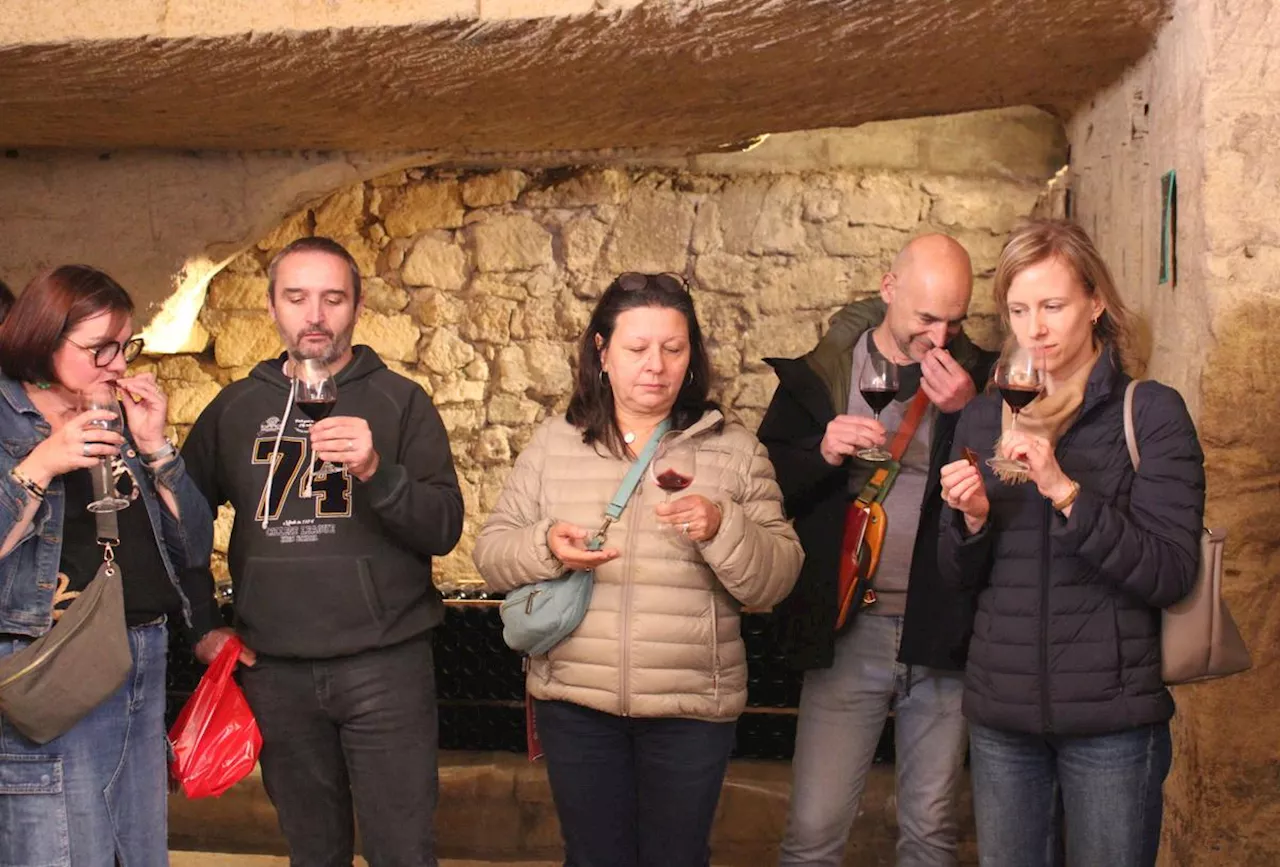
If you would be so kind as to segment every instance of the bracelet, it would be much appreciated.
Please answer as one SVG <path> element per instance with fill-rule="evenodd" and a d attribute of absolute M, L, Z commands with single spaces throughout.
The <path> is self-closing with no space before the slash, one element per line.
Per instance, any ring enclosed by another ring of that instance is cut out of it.
<path fill-rule="evenodd" d="M 11 477 L 16 481 L 33 496 L 38 499 L 44 499 L 47 490 L 32 480 L 23 474 L 15 467 L 10 472 Z"/>
<path fill-rule="evenodd" d="M 1052 502 L 1052 508 L 1056 511 L 1061 512 L 1073 504 L 1080 492 L 1080 484 L 1072 479 L 1070 492 L 1060 500 Z"/>
<path fill-rule="evenodd" d="M 177 454 L 177 448 L 166 436 L 164 447 L 153 453 L 144 453 L 139 450 L 139 455 L 145 463 L 152 464 L 171 457 Z"/>

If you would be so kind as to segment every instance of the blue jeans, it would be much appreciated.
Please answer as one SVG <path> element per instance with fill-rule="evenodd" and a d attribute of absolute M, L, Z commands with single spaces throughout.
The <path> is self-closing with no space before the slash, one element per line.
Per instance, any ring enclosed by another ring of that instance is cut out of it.
<path fill-rule="evenodd" d="M 1162 819 L 1162 786 L 1171 766 L 1172 750 L 1168 722 L 1113 734 L 1083 737 L 1043 736 L 1005 732 L 976 724 L 970 724 L 972 776 L 981 867 L 1048 867 L 1055 863 L 1055 853 L 1060 847 L 1058 818 L 1065 827 L 1066 860 L 1071 867 L 1149 867 L 1156 862 Z"/>
<path fill-rule="evenodd" d="M 167 745 L 164 723 L 167 638 L 164 624 L 132 628 L 128 633 L 135 666 L 121 688 L 60 737 L 42 746 L 29 742 L 6 722 L 0 722 L 0 864 L 27 867 L 112 867 L 118 862 L 123 867 L 160 867 L 168 864 L 167 827 Z M 6 656 L 27 645 L 28 641 L 0 641 L 0 656 Z"/>
<path fill-rule="evenodd" d="M 896 776 L 899 834 L 897 849 L 897 867 L 948 867 L 955 864 L 958 832 L 955 804 L 962 777 L 967 731 L 961 711 L 963 684 L 961 674 L 903 665 L 896 661 L 902 626 L 901 617 L 862 615 L 836 642 L 834 666 L 806 672 L 801 696 L 793 768 L 793 786 L 786 834 L 780 850 L 780 865 L 840 865 L 874 754 L 891 706 L 895 715 Z"/>
<path fill-rule="evenodd" d="M 565 867 L 706 867 L 710 862 L 709 836 L 734 739 L 735 724 L 676 718 L 624 718 L 566 702 L 536 701 L 538 731 L 548 764 L 548 774 L 565 844 Z"/>
<path fill-rule="evenodd" d="M 239 678 L 264 740 L 260 760 L 264 784 L 289 847 L 291 867 L 351 867 L 354 847 L 354 819 L 359 821 L 363 855 L 371 867 L 435 867 L 434 824 L 438 791 L 437 710 L 431 637 L 427 633 L 400 644 L 344 657 L 316 660 L 286 659 L 259 655 L 256 666 L 238 668 Z"/>

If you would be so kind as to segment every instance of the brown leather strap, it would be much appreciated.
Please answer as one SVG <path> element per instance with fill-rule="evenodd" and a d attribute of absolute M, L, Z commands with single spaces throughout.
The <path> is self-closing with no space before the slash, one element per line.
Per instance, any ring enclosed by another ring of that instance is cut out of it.
<path fill-rule="evenodd" d="M 929 400 L 921 386 L 917 391 L 906 411 L 896 434 L 889 448 L 893 460 L 900 461 L 916 431 L 929 404 Z"/>

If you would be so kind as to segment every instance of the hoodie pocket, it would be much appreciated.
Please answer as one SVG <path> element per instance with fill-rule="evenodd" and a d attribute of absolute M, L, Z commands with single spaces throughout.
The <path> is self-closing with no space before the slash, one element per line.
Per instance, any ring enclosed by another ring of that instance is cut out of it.
<path fill-rule="evenodd" d="M 255 557 L 248 560 L 237 596 L 236 615 L 256 650 L 293 656 L 325 656 L 358 636 L 380 633 L 384 609 L 371 573 L 369 557 Z"/>

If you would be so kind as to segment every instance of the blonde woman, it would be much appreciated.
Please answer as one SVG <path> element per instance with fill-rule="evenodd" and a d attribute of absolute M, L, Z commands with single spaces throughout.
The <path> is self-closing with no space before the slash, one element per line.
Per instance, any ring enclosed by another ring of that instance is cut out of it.
<path fill-rule="evenodd" d="M 1002 480 L 962 458 L 942 468 L 944 512 L 939 561 L 946 580 L 979 593 L 962 707 L 968 721 L 980 860 L 984 867 L 1037 867 L 1051 864 L 1063 841 L 1071 867 L 1144 867 L 1155 863 L 1161 827 L 1162 786 L 1171 764 L 1169 722 L 1175 706 L 1161 679 L 1160 611 L 1188 594 L 1196 574 L 1204 498 L 1203 454 L 1183 400 L 1175 390 L 1151 381 L 1136 387 L 1135 426 L 1143 460 L 1139 472 L 1130 465 L 1123 429 L 1123 400 L 1136 359 L 1132 319 L 1090 237 L 1074 223 L 1040 220 L 1015 229 L 1002 252 L 995 278 L 995 299 L 1016 341 L 1032 352 L 1044 371 L 1044 390 L 1018 416 L 1016 431 L 998 393 L 983 394 L 965 409 L 958 427 L 953 456 L 965 447 L 1025 462 L 1027 480 Z"/>

